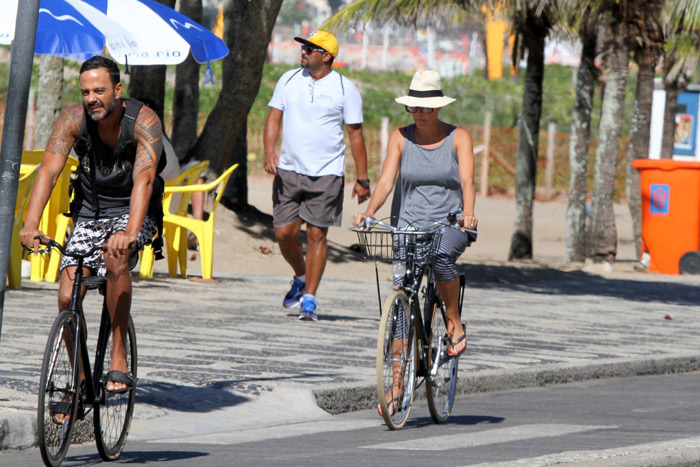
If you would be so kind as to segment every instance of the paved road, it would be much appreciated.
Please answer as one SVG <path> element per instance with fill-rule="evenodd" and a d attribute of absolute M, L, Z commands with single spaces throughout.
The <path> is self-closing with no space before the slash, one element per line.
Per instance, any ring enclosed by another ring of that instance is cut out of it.
<path fill-rule="evenodd" d="M 260 276 L 232 276 L 217 282 L 198 282 L 161 278 L 137 282 L 133 310 L 139 345 L 139 377 L 138 404 L 130 438 L 135 441 L 265 427 L 314 419 L 328 411 L 334 413 L 370 408 L 375 404 L 374 379 L 375 338 L 378 318 L 375 283 L 367 280 L 325 280 L 320 294 L 319 323 L 298 322 L 296 313 L 282 309 L 278 302 L 288 286 L 288 277 Z M 698 337 L 700 333 L 700 278 L 633 275 L 606 279 L 582 272 L 540 271 L 482 265 L 465 267 L 472 282 L 467 297 L 465 319 L 468 324 L 469 349 L 460 367 L 460 390 L 474 392 L 614 376 L 696 370 L 700 368 Z M 33 445 L 33 421 L 41 355 L 54 314 L 56 286 L 29 283 L 29 288 L 7 293 L 0 351 L 0 446 L 8 449 Z M 98 314 L 88 312 L 89 336 L 95 338 Z M 89 310 L 99 310 L 98 295 L 93 295 L 85 302 Z M 390 284 L 382 283 L 384 297 Z"/>
<path fill-rule="evenodd" d="M 677 465 L 697 465 L 700 460 L 700 438 L 697 421 L 700 417 L 700 403 L 697 398 L 700 373 L 681 375 L 618 379 L 462 396 L 457 399 L 451 419 L 444 425 L 433 424 L 424 403 L 417 403 L 408 424 L 402 431 L 387 431 L 374 409 L 335 416 L 323 415 L 303 423 L 284 423 L 261 429 L 236 430 L 147 441 L 129 441 L 119 464 L 153 464 L 213 466 L 348 466 L 365 465 L 402 466 L 410 465 L 497 466 L 504 467 L 566 465 L 603 467 L 625 465 L 646 466 Z M 71 447 L 65 466 L 90 466 L 99 461 L 94 443 Z M 28 451 L 0 453 L 0 465 L 34 466 L 40 457 L 37 448 Z"/>

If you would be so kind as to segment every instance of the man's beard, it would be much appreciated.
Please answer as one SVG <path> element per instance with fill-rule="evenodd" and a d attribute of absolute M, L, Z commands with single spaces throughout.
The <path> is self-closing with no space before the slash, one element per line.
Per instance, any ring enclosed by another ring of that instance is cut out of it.
<path fill-rule="evenodd" d="M 104 113 L 99 115 L 95 115 L 91 113 L 87 105 L 83 103 L 85 113 L 94 121 L 100 121 L 105 119 L 109 117 L 114 111 L 116 107 L 116 100 L 112 100 L 111 105 L 105 105 L 103 102 L 103 107 Z"/>

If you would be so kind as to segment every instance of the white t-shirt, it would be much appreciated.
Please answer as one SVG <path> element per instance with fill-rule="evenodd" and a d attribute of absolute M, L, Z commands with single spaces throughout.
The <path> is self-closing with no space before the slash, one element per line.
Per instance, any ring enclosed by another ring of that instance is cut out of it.
<path fill-rule="evenodd" d="M 345 170 L 345 150 L 343 124 L 361 124 L 363 120 L 361 95 L 353 83 L 335 71 L 318 80 L 314 81 L 306 69 L 295 69 L 284 73 L 278 81 L 272 97 L 268 105 L 283 112 L 282 127 L 282 144 L 278 168 L 310 176 L 343 175 Z"/>
<path fill-rule="evenodd" d="M 166 164 L 163 170 L 160 174 L 162 178 L 166 181 L 170 181 L 176 177 L 180 174 L 180 168 L 178 158 L 172 145 L 170 141 L 167 136 L 163 135 L 162 142 L 166 157 Z"/>

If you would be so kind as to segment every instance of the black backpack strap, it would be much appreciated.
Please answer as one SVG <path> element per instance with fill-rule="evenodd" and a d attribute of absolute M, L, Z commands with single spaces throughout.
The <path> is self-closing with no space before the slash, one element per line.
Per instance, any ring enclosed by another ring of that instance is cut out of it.
<path fill-rule="evenodd" d="M 125 99 L 127 105 L 124 116 L 124 142 L 126 145 L 137 144 L 134 137 L 136 120 L 140 111 L 144 104 L 138 100 L 130 99 Z M 162 252 L 163 246 L 163 214 L 162 203 L 159 212 L 155 214 L 157 219 L 155 219 L 158 232 L 157 237 L 151 242 L 154 252 L 155 260 L 165 259 Z M 160 175 L 166 164 L 165 150 L 163 149 L 159 158 L 156 178 L 154 181 L 154 188 L 157 186 L 158 191 L 162 197 L 163 192 L 164 182 Z"/>
<path fill-rule="evenodd" d="M 284 86 L 286 86 L 298 73 L 302 71 L 302 68 L 300 68 L 289 77 L 285 83 Z"/>
<path fill-rule="evenodd" d="M 90 130 L 88 127 L 87 116 L 84 112 L 81 127 L 81 141 L 85 146 L 89 162 L 89 175 L 91 187 L 90 189 L 92 196 L 92 204 L 95 214 L 95 220 L 97 220 L 99 215 L 99 202 L 98 197 L 95 170 L 96 172 L 96 163 L 93 149 L 92 140 L 90 134 Z"/>

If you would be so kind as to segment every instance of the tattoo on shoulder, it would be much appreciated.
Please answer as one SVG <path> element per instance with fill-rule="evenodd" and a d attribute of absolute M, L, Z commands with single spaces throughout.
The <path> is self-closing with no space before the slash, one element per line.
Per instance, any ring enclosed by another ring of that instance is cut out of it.
<path fill-rule="evenodd" d="M 137 151 L 134 166 L 134 178 L 142 173 L 156 168 L 162 151 L 162 128 L 161 123 L 157 115 L 153 111 L 149 110 L 140 112 L 135 125 L 135 137 L 137 141 Z"/>
<path fill-rule="evenodd" d="M 67 159 L 75 141 L 79 138 L 83 117 L 83 109 L 82 104 L 73 104 L 63 109 L 58 118 L 46 146 L 46 151 L 57 154 Z"/>
<path fill-rule="evenodd" d="M 144 111 L 140 112 L 137 118 L 135 126 L 135 136 L 142 138 L 145 143 L 154 144 L 157 140 L 159 143 L 162 139 L 162 125 L 157 115 L 149 109 L 145 113 Z"/>

